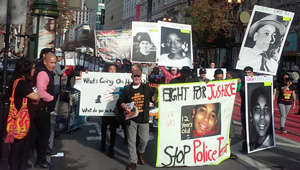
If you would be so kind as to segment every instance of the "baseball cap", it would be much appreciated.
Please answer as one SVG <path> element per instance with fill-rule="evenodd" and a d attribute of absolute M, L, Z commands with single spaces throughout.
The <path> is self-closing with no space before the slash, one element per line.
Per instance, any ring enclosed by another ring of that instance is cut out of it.
<path fill-rule="evenodd" d="M 192 73 L 189 66 L 185 66 L 181 68 L 183 69 L 180 70 L 182 76 L 192 76 Z"/>
<path fill-rule="evenodd" d="M 200 74 L 206 74 L 206 69 L 204 68 L 202 68 L 199 70 Z"/>
<path fill-rule="evenodd" d="M 176 67 L 172 67 L 171 70 L 177 70 L 177 68 Z"/>
<path fill-rule="evenodd" d="M 132 71 L 132 76 L 136 76 L 137 75 L 141 76 L 142 73 L 140 69 L 136 69 Z"/>

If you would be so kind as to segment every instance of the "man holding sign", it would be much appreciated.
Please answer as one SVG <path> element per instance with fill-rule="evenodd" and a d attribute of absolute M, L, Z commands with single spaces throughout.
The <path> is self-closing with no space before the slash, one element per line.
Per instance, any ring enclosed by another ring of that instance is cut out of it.
<path fill-rule="evenodd" d="M 119 99 L 121 104 L 121 106 L 125 113 L 125 117 L 127 118 L 126 114 L 127 115 L 131 113 L 131 109 L 128 105 L 128 103 L 134 102 L 134 106 L 138 109 L 139 112 L 137 116 L 132 118 L 128 119 L 127 124 L 127 135 L 129 155 L 129 159 L 130 163 L 127 168 L 129 170 L 133 170 L 137 168 L 136 163 L 139 161 L 140 164 L 145 164 L 144 152 L 148 142 L 149 136 L 149 102 L 155 102 L 157 99 L 157 92 L 153 89 L 147 84 L 141 84 L 141 74 L 142 74 L 140 69 L 132 70 L 132 76 L 131 76 L 133 80 L 132 84 L 125 86 Z M 136 139 L 137 133 L 139 138 L 138 149 L 136 143 Z"/>

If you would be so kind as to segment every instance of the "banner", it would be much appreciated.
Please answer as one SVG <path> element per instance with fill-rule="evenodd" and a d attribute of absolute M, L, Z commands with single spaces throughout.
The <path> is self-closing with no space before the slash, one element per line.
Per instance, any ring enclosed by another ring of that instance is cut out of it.
<path fill-rule="evenodd" d="M 270 148 L 275 147 L 275 143 L 274 120 L 273 95 L 273 76 L 254 76 L 252 77 L 245 77 L 246 104 L 246 118 L 247 140 L 247 147 L 248 153 L 250 153 Z"/>
<path fill-rule="evenodd" d="M 93 116 L 115 116 L 113 111 L 115 107 L 117 101 L 121 92 L 120 90 L 126 85 L 130 84 L 132 81 L 130 73 L 114 73 L 94 72 L 84 73 L 83 71 L 82 76 L 81 88 L 80 107 L 80 115 Z M 142 73 L 142 82 L 146 82 L 146 76 Z"/>
<path fill-rule="evenodd" d="M 229 80 L 211 82 L 207 84 L 204 82 L 180 84 L 165 84 L 159 86 L 159 116 L 158 143 L 156 167 L 192 166 L 213 165 L 217 164 L 230 157 L 229 131 L 237 87 L 237 79 Z"/>
<path fill-rule="evenodd" d="M 147 22 L 137 22 L 133 21 L 132 24 L 132 53 L 131 61 L 133 62 L 142 63 L 156 63 L 156 50 L 158 43 L 158 32 L 157 23 Z"/>
<path fill-rule="evenodd" d="M 266 7 L 255 5 L 245 34 L 239 55 L 239 59 L 235 68 L 243 70 L 247 66 L 251 66 L 255 72 L 267 74 L 276 75 L 277 70 L 281 55 L 290 26 L 294 17 L 294 13 Z"/>
<path fill-rule="evenodd" d="M 131 30 L 109 30 L 105 31 L 101 30 L 96 32 L 97 50 L 98 57 L 102 57 L 103 60 L 107 62 L 115 62 L 117 58 L 122 60 L 125 59 L 130 60 L 131 54 L 132 39 L 131 34 Z"/>
<path fill-rule="evenodd" d="M 38 43 L 38 54 L 37 58 L 40 58 L 40 53 L 43 48 L 54 48 L 55 36 L 55 20 L 53 17 L 41 16 L 39 17 L 40 19 L 39 31 L 38 36 L 39 36 Z"/>
<path fill-rule="evenodd" d="M 191 25 L 189 25 L 174 23 L 158 21 L 159 43 L 156 47 L 160 47 L 157 50 L 158 61 L 158 65 L 162 66 L 179 67 L 188 66 L 192 69 L 193 68 L 193 64 L 192 32 Z"/>

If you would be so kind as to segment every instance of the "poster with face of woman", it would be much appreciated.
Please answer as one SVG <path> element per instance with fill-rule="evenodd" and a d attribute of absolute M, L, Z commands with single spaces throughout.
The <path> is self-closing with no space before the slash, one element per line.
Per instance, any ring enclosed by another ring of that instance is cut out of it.
<path fill-rule="evenodd" d="M 290 26 L 294 17 L 294 13 L 266 7 L 255 5 L 247 28 L 243 41 L 239 55 L 239 59 L 235 68 L 243 70 L 247 66 L 251 66 L 255 72 L 276 75 L 277 70 L 281 55 Z"/>
<path fill-rule="evenodd" d="M 250 153 L 270 148 L 275 147 L 274 123 L 273 96 L 273 76 L 255 76 L 253 77 L 245 77 L 246 103 L 246 117 L 247 139 L 248 153 Z"/>
<path fill-rule="evenodd" d="M 145 22 L 137 22 L 133 21 L 132 24 L 132 45 L 131 60 L 134 64 L 135 62 L 140 63 L 156 63 L 156 47 L 158 43 L 158 32 L 157 23 Z"/>
<path fill-rule="evenodd" d="M 55 19 L 51 17 L 41 16 L 40 17 L 39 33 L 38 46 L 38 57 L 36 58 L 39 58 L 40 52 L 43 48 L 54 48 L 55 36 Z"/>
<path fill-rule="evenodd" d="M 158 22 L 159 38 L 159 46 L 157 51 L 158 61 L 158 65 L 164 66 L 177 67 L 190 66 L 188 67 L 193 68 L 193 64 L 192 66 L 193 61 L 192 42 L 192 34 L 191 25 L 180 24 L 176 23 L 164 22 L 160 21 Z"/>

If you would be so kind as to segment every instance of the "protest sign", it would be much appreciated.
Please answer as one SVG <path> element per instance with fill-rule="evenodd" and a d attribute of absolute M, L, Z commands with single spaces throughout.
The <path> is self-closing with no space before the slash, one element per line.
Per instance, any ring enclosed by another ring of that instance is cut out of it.
<path fill-rule="evenodd" d="M 87 120 L 86 117 L 87 116 L 79 116 L 80 97 L 80 93 L 79 91 L 75 91 L 71 93 L 70 94 L 69 98 L 70 97 L 69 101 L 68 110 L 69 115 L 68 116 L 68 131 L 71 131 L 85 124 Z"/>
<path fill-rule="evenodd" d="M 75 66 L 76 64 L 76 59 L 74 58 L 76 58 L 75 54 L 77 53 L 74 52 L 64 52 L 65 64 L 67 66 Z"/>
<path fill-rule="evenodd" d="M 214 74 L 215 70 L 218 70 L 214 68 L 206 68 L 206 78 L 210 80 L 214 80 Z M 224 68 L 220 69 L 223 71 L 223 79 L 226 79 L 226 69 Z M 198 68 L 197 71 L 198 76 L 200 76 L 199 72 L 200 68 Z"/>
<path fill-rule="evenodd" d="M 93 72 L 86 73 L 82 73 L 81 91 L 80 102 L 80 115 L 93 116 L 115 116 L 113 111 L 115 107 L 118 98 L 121 92 L 122 87 L 131 83 L 132 81 L 130 73 L 115 73 Z M 144 73 L 142 76 L 142 82 L 146 81 Z"/>
<path fill-rule="evenodd" d="M 156 46 L 158 47 L 157 51 L 158 61 L 158 65 L 163 66 L 179 67 L 188 66 L 193 69 L 193 64 L 192 38 L 192 34 L 191 25 L 180 24 L 176 23 L 164 22 L 159 21 L 158 23 L 159 39 L 159 44 Z"/>
<path fill-rule="evenodd" d="M 294 17 L 294 13 L 286 11 L 255 5 L 244 37 L 239 55 L 239 59 L 235 68 L 243 70 L 247 66 L 251 66 L 254 72 L 276 75 L 277 70 L 281 55 L 290 26 Z"/>
<path fill-rule="evenodd" d="M 131 60 L 132 62 L 145 63 L 156 63 L 156 50 L 158 43 L 158 32 L 157 23 L 149 22 L 137 22 L 133 21 L 132 24 L 132 50 L 131 54 L 132 54 Z"/>
<path fill-rule="evenodd" d="M 180 84 L 168 84 L 159 86 L 159 120 L 157 157 L 156 166 L 161 167 L 189 166 L 215 165 L 230 157 L 229 131 L 233 108 L 237 87 L 237 79 L 229 80 L 211 82 L 207 84 L 203 82 Z"/>
<path fill-rule="evenodd" d="M 275 147 L 274 121 L 273 96 L 273 76 L 254 76 L 252 77 L 245 77 L 246 104 L 246 118 L 247 140 L 247 147 L 248 153 L 250 153 L 270 148 Z"/>
<path fill-rule="evenodd" d="M 97 52 L 97 56 L 102 58 L 105 62 L 115 62 L 117 58 L 121 60 L 125 59 L 130 60 L 131 54 L 131 42 L 132 44 L 131 30 L 102 30 L 96 32 Z"/>

